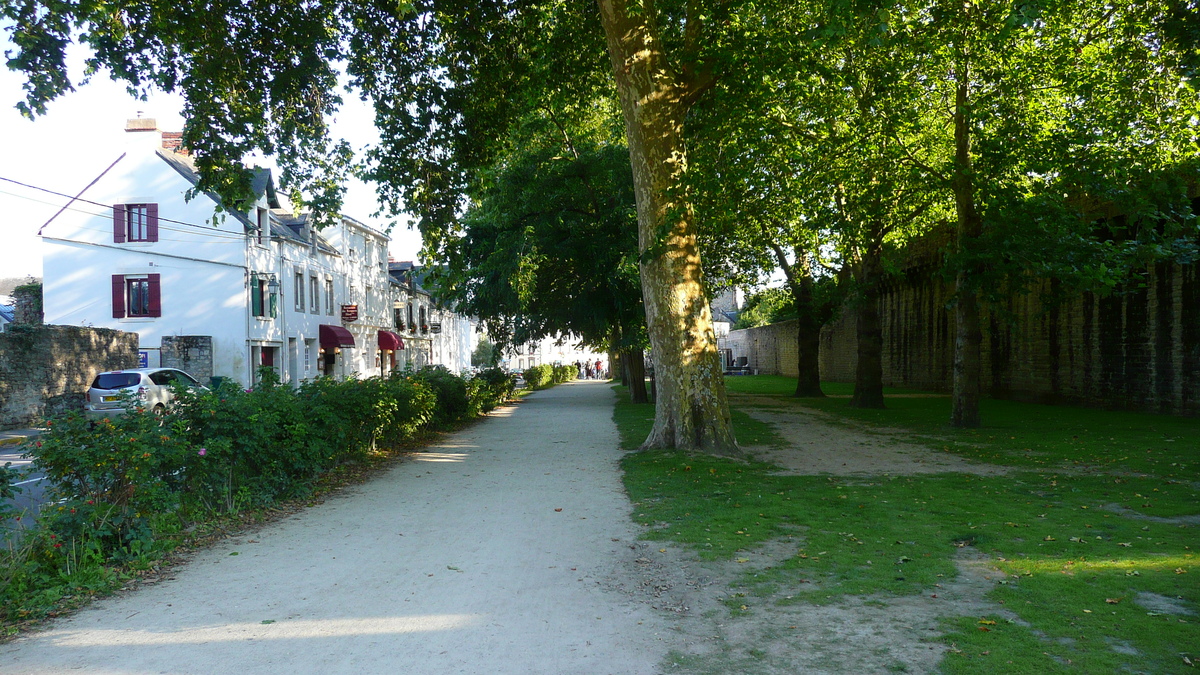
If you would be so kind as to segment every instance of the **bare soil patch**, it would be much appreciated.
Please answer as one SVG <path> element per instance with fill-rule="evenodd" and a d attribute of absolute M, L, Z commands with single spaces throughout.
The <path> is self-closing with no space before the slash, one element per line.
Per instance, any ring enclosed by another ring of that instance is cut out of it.
<path fill-rule="evenodd" d="M 904 431 L 884 428 L 865 429 L 839 419 L 836 423 L 825 413 L 792 405 L 781 411 L 778 399 L 744 396 L 737 399 L 743 403 L 742 410 L 754 418 L 771 424 L 788 443 L 782 447 L 751 446 L 744 449 L 759 459 L 780 466 L 784 475 L 909 475 L 952 472 L 982 475 L 1001 475 L 1007 472 L 1004 467 L 968 461 L 958 456 L 907 440 Z"/>
<path fill-rule="evenodd" d="M 792 588 L 781 586 L 770 592 L 745 592 L 744 575 L 762 573 L 795 554 L 804 539 L 799 535 L 737 554 L 750 562 L 702 561 L 687 551 L 651 541 L 630 544 L 624 562 L 605 585 L 668 614 L 675 637 L 663 671 L 709 674 L 759 673 L 769 675 L 801 672 L 819 674 L 935 671 L 944 654 L 955 646 L 941 642 L 941 620 L 953 617 L 995 615 L 1018 618 L 985 596 L 1005 575 L 990 565 L 986 557 L 969 546 L 959 550 L 957 576 L 918 596 L 845 597 L 824 606 L 791 601 Z M 1005 468 L 975 463 L 908 440 L 904 430 L 857 428 L 819 412 L 795 406 L 782 407 L 776 398 L 737 396 L 743 410 L 755 418 L 773 425 L 787 443 L 780 447 L 755 446 L 744 449 L 754 457 L 776 465 L 784 475 L 908 475 L 951 472 L 998 476 Z M 820 580 L 808 580 L 804 589 L 819 588 Z"/>

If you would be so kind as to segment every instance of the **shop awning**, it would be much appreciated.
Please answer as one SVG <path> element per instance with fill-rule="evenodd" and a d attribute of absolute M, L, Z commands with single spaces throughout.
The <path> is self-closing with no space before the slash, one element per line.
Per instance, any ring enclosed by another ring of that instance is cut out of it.
<path fill-rule="evenodd" d="M 319 326 L 319 336 L 320 346 L 326 349 L 344 347 L 355 347 L 355 342 L 353 336 L 348 330 L 341 326 L 323 324 Z"/>
<path fill-rule="evenodd" d="M 393 332 L 385 330 L 378 330 L 378 345 L 380 349 L 387 350 L 396 351 L 405 349 L 404 343 L 401 337 L 397 334 Z"/>

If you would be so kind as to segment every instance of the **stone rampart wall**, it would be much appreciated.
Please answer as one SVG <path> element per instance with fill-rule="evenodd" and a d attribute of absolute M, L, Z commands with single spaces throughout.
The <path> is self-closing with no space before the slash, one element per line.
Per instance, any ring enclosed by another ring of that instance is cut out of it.
<path fill-rule="evenodd" d="M 97 373 L 106 371 L 138 367 L 138 334 L 108 329 L 68 326 L 12 324 L 0 336 L 0 429 L 31 426 L 42 418 L 65 410 L 82 408 L 85 393 Z"/>
<path fill-rule="evenodd" d="M 1162 265 L 1151 270 L 1144 288 L 1105 297 L 1089 294 L 1056 304 L 1042 303 L 1042 294 L 1056 290 L 1047 282 L 1030 294 L 1013 297 L 984 318 L 983 375 L 986 391 L 994 397 L 1193 415 L 1200 414 L 1200 277 L 1197 266 Z M 883 326 L 883 384 L 948 392 L 951 388 L 954 335 L 953 315 L 949 303 L 953 289 L 927 276 L 912 274 L 889 285 L 879 301 Z M 725 343 L 734 357 L 747 356 L 750 366 L 765 374 L 796 375 L 795 321 L 731 332 Z M 821 331 L 821 379 L 829 381 L 853 382 L 857 362 L 854 314 L 848 311 Z"/>

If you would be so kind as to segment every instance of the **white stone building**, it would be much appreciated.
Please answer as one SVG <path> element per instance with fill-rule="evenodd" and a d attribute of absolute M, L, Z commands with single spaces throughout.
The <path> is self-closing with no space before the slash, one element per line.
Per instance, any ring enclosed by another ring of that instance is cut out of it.
<path fill-rule="evenodd" d="M 276 194 L 269 170 L 257 170 L 253 186 L 256 202 L 250 211 L 213 215 L 220 199 L 204 192 L 187 199 L 198 178 L 189 156 L 169 147 L 179 135 L 159 133 L 153 120 L 139 119 L 128 123 L 126 152 L 71 206 L 43 228 L 45 323 L 108 327 L 138 333 L 145 364 L 178 366 L 199 377 L 227 377 L 242 383 L 254 382 L 261 366 L 273 367 L 283 381 L 294 383 L 322 375 L 345 377 L 355 373 L 366 376 L 388 370 L 402 342 L 393 330 L 387 262 L 387 236 L 345 216 L 318 234 L 305 214 L 295 215 Z"/>

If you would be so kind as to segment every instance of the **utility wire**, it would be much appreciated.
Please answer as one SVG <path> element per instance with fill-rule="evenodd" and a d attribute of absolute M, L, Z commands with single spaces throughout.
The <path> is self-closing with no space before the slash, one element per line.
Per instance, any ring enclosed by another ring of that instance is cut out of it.
<path fill-rule="evenodd" d="M 160 217 L 160 231 L 167 231 L 211 237 L 221 239 L 244 241 L 246 236 L 224 231 L 219 229 L 196 226 L 205 231 L 197 232 L 191 230 L 161 225 L 164 219 Z M 58 206 L 52 202 L 3 190 L 0 190 L 0 194 L 8 195 L 13 197 L 51 206 Z M 105 218 L 110 214 L 93 212 L 82 208 L 71 206 L 64 210 L 71 211 L 99 218 Z M 191 240 L 175 239 L 168 239 L 160 237 L 160 241 L 171 241 L 185 243 Z M 101 232 L 108 231 L 84 226 L 81 228 Z"/>
<path fill-rule="evenodd" d="M 86 199 L 73 197 L 73 196 L 45 188 L 29 184 L 2 176 L 0 176 L 0 181 L 11 183 L 27 188 L 43 192 L 64 198 L 87 203 L 106 209 L 113 209 L 114 205 L 101 203 Z M 206 230 L 211 230 L 215 226 L 200 225 L 193 223 L 166 218 L 159 215 L 160 224 L 163 221 Z"/>

